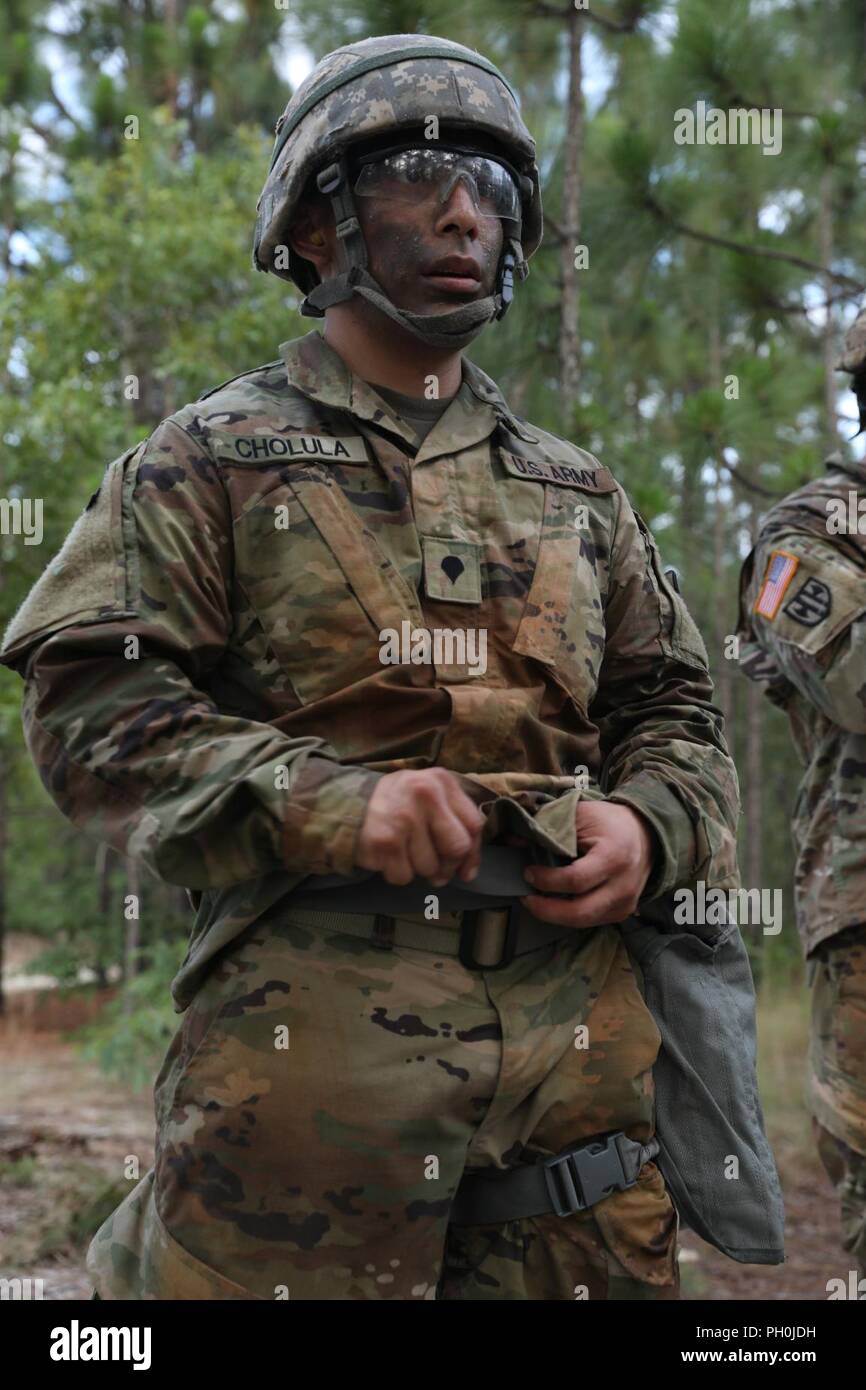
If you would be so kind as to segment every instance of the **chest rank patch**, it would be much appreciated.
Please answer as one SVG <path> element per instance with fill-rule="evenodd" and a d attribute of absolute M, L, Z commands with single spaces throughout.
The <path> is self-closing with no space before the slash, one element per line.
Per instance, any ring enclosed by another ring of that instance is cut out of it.
<path fill-rule="evenodd" d="M 762 586 L 752 611 L 772 621 L 775 616 L 800 564 L 799 556 L 780 550 L 774 550 L 771 554 Z"/>
<path fill-rule="evenodd" d="M 227 455 L 238 462 L 264 464 L 275 461 L 333 460 L 339 462 L 367 462 L 369 457 L 363 436 L 338 437 L 310 434 L 267 435 L 263 434 L 225 435 L 214 432 L 213 437 L 216 452 L 222 456 Z"/>
<path fill-rule="evenodd" d="M 527 458 L 512 453 L 501 447 L 499 451 L 506 470 L 512 475 L 525 479 L 571 487 L 597 493 L 609 493 L 616 491 L 616 483 L 609 470 L 603 467 L 584 467 L 569 463 Z"/>
<path fill-rule="evenodd" d="M 795 621 L 807 627 L 815 627 L 830 615 L 832 607 L 832 596 L 830 588 L 823 582 L 813 576 L 808 578 L 785 606 L 784 612 Z"/>
<path fill-rule="evenodd" d="M 469 604 L 481 604 L 481 590 L 479 546 L 475 543 L 454 539 L 444 539 L 424 536 L 421 541 L 423 545 L 425 590 L 428 597 L 441 601 Z"/>

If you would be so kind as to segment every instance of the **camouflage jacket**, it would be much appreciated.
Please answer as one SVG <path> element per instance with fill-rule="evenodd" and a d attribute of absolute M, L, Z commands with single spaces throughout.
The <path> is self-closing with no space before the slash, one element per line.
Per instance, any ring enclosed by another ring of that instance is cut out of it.
<path fill-rule="evenodd" d="M 792 830 L 796 849 L 795 894 L 798 926 L 807 956 L 824 939 L 852 925 L 866 922 L 866 515 L 866 469 L 834 454 L 826 462 L 827 472 L 771 508 L 741 574 L 739 630 L 741 667 L 789 717 L 793 738 L 805 769 L 794 808 Z M 863 535 L 857 529 L 858 507 L 862 508 Z"/>
<path fill-rule="evenodd" d="M 0 661 L 27 676 L 23 717 L 28 744 L 48 791 L 68 818 L 192 893 L 198 911 L 188 955 L 172 989 L 178 1008 L 186 1007 L 212 955 L 311 873 L 351 872 L 358 833 L 376 779 L 389 771 L 438 765 L 455 771 L 487 817 L 487 837 L 516 829 L 570 857 L 576 853 L 574 812 L 580 796 L 609 797 L 642 811 L 657 832 L 658 854 L 646 899 L 697 879 L 735 887 L 738 795 L 700 634 L 664 575 L 654 541 L 615 480 L 590 454 L 514 417 L 492 380 L 465 359 L 461 387 L 419 449 L 416 436 L 315 332 L 281 346 L 282 358 L 239 376 L 165 419 L 151 436 L 108 466 L 103 482 L 6 631 Z M 486 670 L 466 660 L 473 634 L 487 637 Z M 398 660 L 381 659 L 396 634 Z M 424 632 L 443 639 L 425 652 Z"/>

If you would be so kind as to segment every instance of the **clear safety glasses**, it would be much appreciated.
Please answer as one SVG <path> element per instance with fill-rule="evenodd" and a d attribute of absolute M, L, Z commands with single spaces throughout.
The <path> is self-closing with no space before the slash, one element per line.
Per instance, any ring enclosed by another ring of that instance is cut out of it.
<path fill-rule="evenodd" d="M 521 206 L 517 177 L 505 163 L 491 157 L 454 148 L 435 146 L 391 149 L 365 156 L 357 161 L 358 171 L 353 190 L 359 196 L 377 197 L 388 201 L 414 205 L 435 195 L 440 206 L 450 198 L 458 181 L 462 180 L 470 195 L 479 216 L 513 220 L 520 216 Z"/>

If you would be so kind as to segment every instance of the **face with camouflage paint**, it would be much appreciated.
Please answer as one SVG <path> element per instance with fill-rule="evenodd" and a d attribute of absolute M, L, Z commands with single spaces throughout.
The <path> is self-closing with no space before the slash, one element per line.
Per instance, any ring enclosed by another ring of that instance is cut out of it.
<path fill-rule="evenodd" d="M 397 307 L 421 314 L 442 313 L 493 294 L 503 241 L 503 226 L 500 218 L 480 213 L 465 181 L 459 178 L 444 202 L 437 190 L 420 191 L 414 204 L 390 199 L 385 185 L 380 196 L 357 196 L 356 205 L 368 252 L 370 273 Z M 321 279 L 337 274 L 342 268 L 332 212 L 328 200 L 316 194 L 303 202 L 291 241 L 294 249 L 313 263 Z M 379 318 L 378 311 L 356 299 L 352 302 L 360 309 L 368 308 Z"/>
<path fill-rule="evenodd" d="M 418 313 L 443 313 L 493 293 L 502 242 L 502 225 L 498 218 L 480 215 L 464 182 L 459 179 L 444 204 L 435 196 L 421 197 L 415 206 L 389 200 L 387 196 L 358 199 L 359 215 L 368 248 L 371 275 L 381 284 L 394 305 Z"/>

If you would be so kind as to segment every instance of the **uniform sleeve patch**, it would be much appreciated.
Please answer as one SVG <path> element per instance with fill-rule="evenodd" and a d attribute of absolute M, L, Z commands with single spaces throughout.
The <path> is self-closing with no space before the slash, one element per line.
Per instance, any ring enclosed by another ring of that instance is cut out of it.
<path fill-rule="evenodd" d="M 830 588 L 823 582 L 810 576 L 784 607 L 784 612 L 797 622 L 807 627 L 815 627 L 830 615 L 832 607 L 832 596 Z"/>
<path fill-rule="evenodd" d="M 771 553 L 763 583 L 752 612 L 771 620 L 775 617 L 778 610 L 800 564 L 799 557 L 788 552 L 780 550 L 776 550 Z"/>

